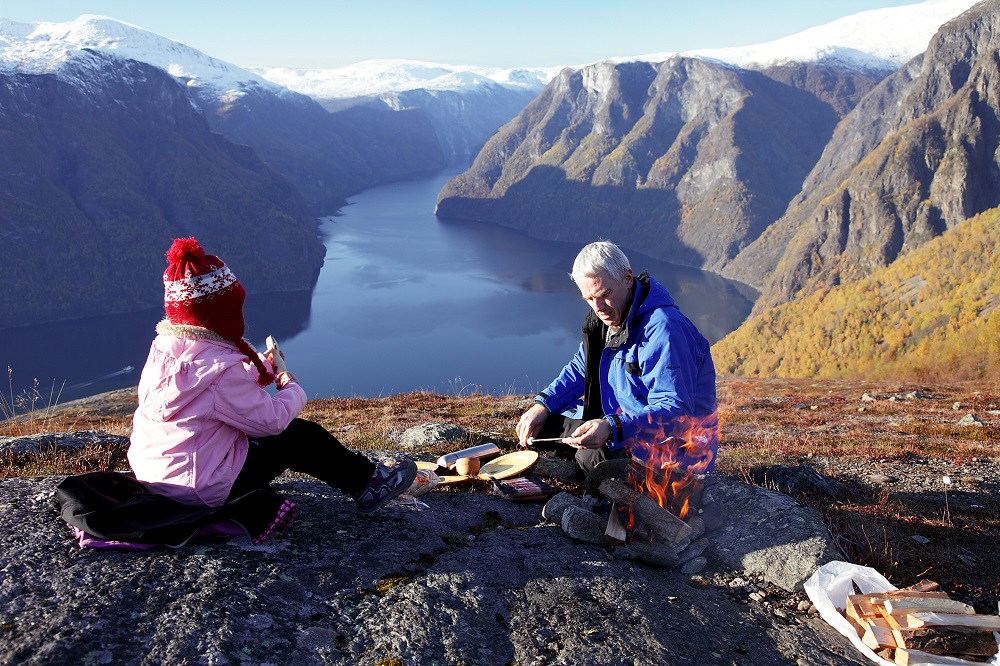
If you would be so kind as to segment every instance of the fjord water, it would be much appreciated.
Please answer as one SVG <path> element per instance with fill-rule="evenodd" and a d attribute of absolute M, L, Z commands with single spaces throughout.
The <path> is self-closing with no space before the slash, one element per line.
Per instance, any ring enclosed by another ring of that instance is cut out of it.
<path fill-rule="evenodd" d="M 276 336 L 290 366 L 311 397 L 376 396 L 419 390 L 447 393 L 531 393 L 545 386 L 578 347 L 581 322 L 588 309 L 568 275 L 577 252 L 591 237 L 572 243 L 541 241 L 501 227 L 437 220 L 432 213 L 437 192 L 457 172 L 449 171 L 427 178 L 381 186 L 352 197 L 340 215 L 322 220 L 326 259 L 313 293 L 259 295 L 248 298 L 245 310 L 248 339 L 260 349 L 267 334 Z M 4 364 L 13 368 L 15 397 L 37 377 L 43 404 L 53 386 L 64 401 L 136 384 L 162 308 L 149 311 L 0 331 Z M 750 289 L 710 273 L 669 265 L 629 251 L 635 273 L 646 270 L 668 288 L 684 311 L 713 343 L 740 324 L 751 310 Z M 161 266 L 151 266 L 148 279 L 159 280 Z M 250 280 L 232 266 L 237 276 L 252 290 Z"/>

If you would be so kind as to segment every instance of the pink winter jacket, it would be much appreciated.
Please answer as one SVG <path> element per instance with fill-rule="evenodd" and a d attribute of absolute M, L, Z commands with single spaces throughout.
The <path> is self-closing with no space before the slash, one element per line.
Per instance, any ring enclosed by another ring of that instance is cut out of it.
<path fill-rule="evenodd" d="M 219 506 L 224 504 L 247 455 L 248 435 L 256 437 L 276 435 L 283 431 L 305 406 L 307 397 L 303 389 L 292 380 L 273 396 L 257 384 L 258 372 L 237 348 L 206 329 L 190 326 L 175 326 L 164 320 L 159 326 L 138 386 L 139 406 L 135 413 L 128 458 L 137 478 L 153 492 L 165 495 L 191 506 Z"/>

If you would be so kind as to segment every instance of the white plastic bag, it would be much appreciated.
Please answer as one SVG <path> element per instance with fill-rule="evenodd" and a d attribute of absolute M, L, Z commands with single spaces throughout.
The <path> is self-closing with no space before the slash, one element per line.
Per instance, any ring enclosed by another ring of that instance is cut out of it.
<path fill-rule="evenodd" d="M 394 506 L 419 510 L 429 509 L 429 506 L 418 498 L 431 490 L 440 483 L 440 478 L 434 471 L 421 469 L 417 473 L 411 486 L 404 492 L 391 501 L 390 505 Z"/>
<path fill-rule="evenodd" d="M 433 470 L 420 469 L 417 473 L 412 484 L 405 493 L 413 497 L 417 497 L 429 492 L 437 486 L 440 482 L 440 478 Z"/>
<path fill-rule="evenodd" d="M 880 657 L 863 642 L 855 629 L 841 612 L 846 606 L 848 595 L 856 593 L 852 583 L 862 593 L 884 592 L 896 589 L 892 584 L 874 569 L 836 560 L 821 566 L 803 585 L 805 592 L 824 620 L 847 638 L 867 657 L 876 663 L 886 666 L 895 666 L 895 664 Z"/>
<path fill-rule="evenodd" d="M 862 642 L 856 630 L 841 613 L 846 607 L 848 595 L 856 593 L 853 585 L 863 594 L 891 591 L 897 589 L 883 576 L 874 569 L 842 561 L 832 561 L 820 567 L 803 585 L 805 592 L 824 620 L 851 641 L 862 654 L 874 662 L 886 666 L 895 666 L 895 664 L 880 657 L 871 649 Z M 995 656 L 985 663 L 997 665 L 999 657 Z"/>

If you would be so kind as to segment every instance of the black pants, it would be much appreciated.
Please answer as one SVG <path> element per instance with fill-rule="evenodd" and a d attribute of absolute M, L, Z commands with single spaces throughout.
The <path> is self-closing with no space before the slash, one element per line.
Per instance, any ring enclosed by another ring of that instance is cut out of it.
<path fill-rule="evenodd" d="M 584 474 L 589 473 L 598 464 L 606 460 L 625 458 L 629 455 L 624 448 L 613 451 L 609 450 L 606 445 L 596 449 L 578 449 L 561 443 L 544 443 L 533 448 L 551 450 L 560 457 L 567 459 L 573 459 Z M 558 413 L 551 413 L 547 418 L 541 429 L 535 436 L 543 439 L 568 437 L 586 421 L 570 418 Z"/>
<path fill-rule="evenodd" d="M 258 438 L 250 438 L 247 458 L 229 494 L 230 499 L 239 497 L 254 489 L 264 487 L 287 470 L 309 474 L 342 491 L 353 495 L 360 491 L 370 479 L 376 466 L 363 455 L 349 450 L 324 428 L 314 422 L 295 418 L 280 435 Z"/>

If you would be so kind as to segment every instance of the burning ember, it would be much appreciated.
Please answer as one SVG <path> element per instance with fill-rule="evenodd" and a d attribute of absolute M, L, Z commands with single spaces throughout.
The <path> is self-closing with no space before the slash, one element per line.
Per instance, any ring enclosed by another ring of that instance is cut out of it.
<path fill-rule="evenodd" d="M 704 486 L 704 474 L 712 469 L 715 457 L 717 436 L 717 418 L 715 414 L 703 419 L 687 417 L 678 420 L 672 429 L 676 434 L 651 439 L 657 444 L 645 445 L 634 451 L 628 467 L 627 484 L 608 478 L 600 486 L 600 492 L 614 502 L 605 535 L 612 544 L 639 551 L 640 558 L 662 566 L 673 566 L 691 559 L 693 550 L 700 554 L 708 545 L 703 521 L 694 514 L 701 505 Z"/>
<path fill-rule="evenodd" d="M 660 432 L 652 440 L 652 444 L 642 444 L 634 453 L 629 472 L 629 483 L 633 489 L 651 498 L 678 518 L 685 519 L 690 511 L 692 494 L 700 494 L 701 487 L 697 475 L 710 472 L 714 465 L 718 434 L 718 422 L 717 413 L 703 418 L 684 416 L 675 420 L 670 429 L 676 434 L 670 435 Z M 634 514 L 630 519 L 630 524 L 634 522 Z"/>
<path fill-rule="evenodd" d="M 705 475 L 712 470 L 717 448 L 717 414 L 702 419 L 684 418 L 674 422 L 668 435 L 662 428 L 652 432 L 649 443 L 632 448 L 632 460 L 610 461 L 598 466 L 611 465 L 596 483 L 598 492 L 612 503 L 609 517 L 603 518 L 590 507 L 585 508 L 556 495 L 543 510 L 543 515 L 560 523 L 565 532 L 576 539 L 593 543 L 611 543 L 617 556 L 634 559 L 657 566 L 672 568 L 680 565 L 685 573 L 695 573 L 705 566 L 707 559 L 701 555 L 709 546 L 703 515 L 714 502 L 705 503 L 704 488 Z"/>

